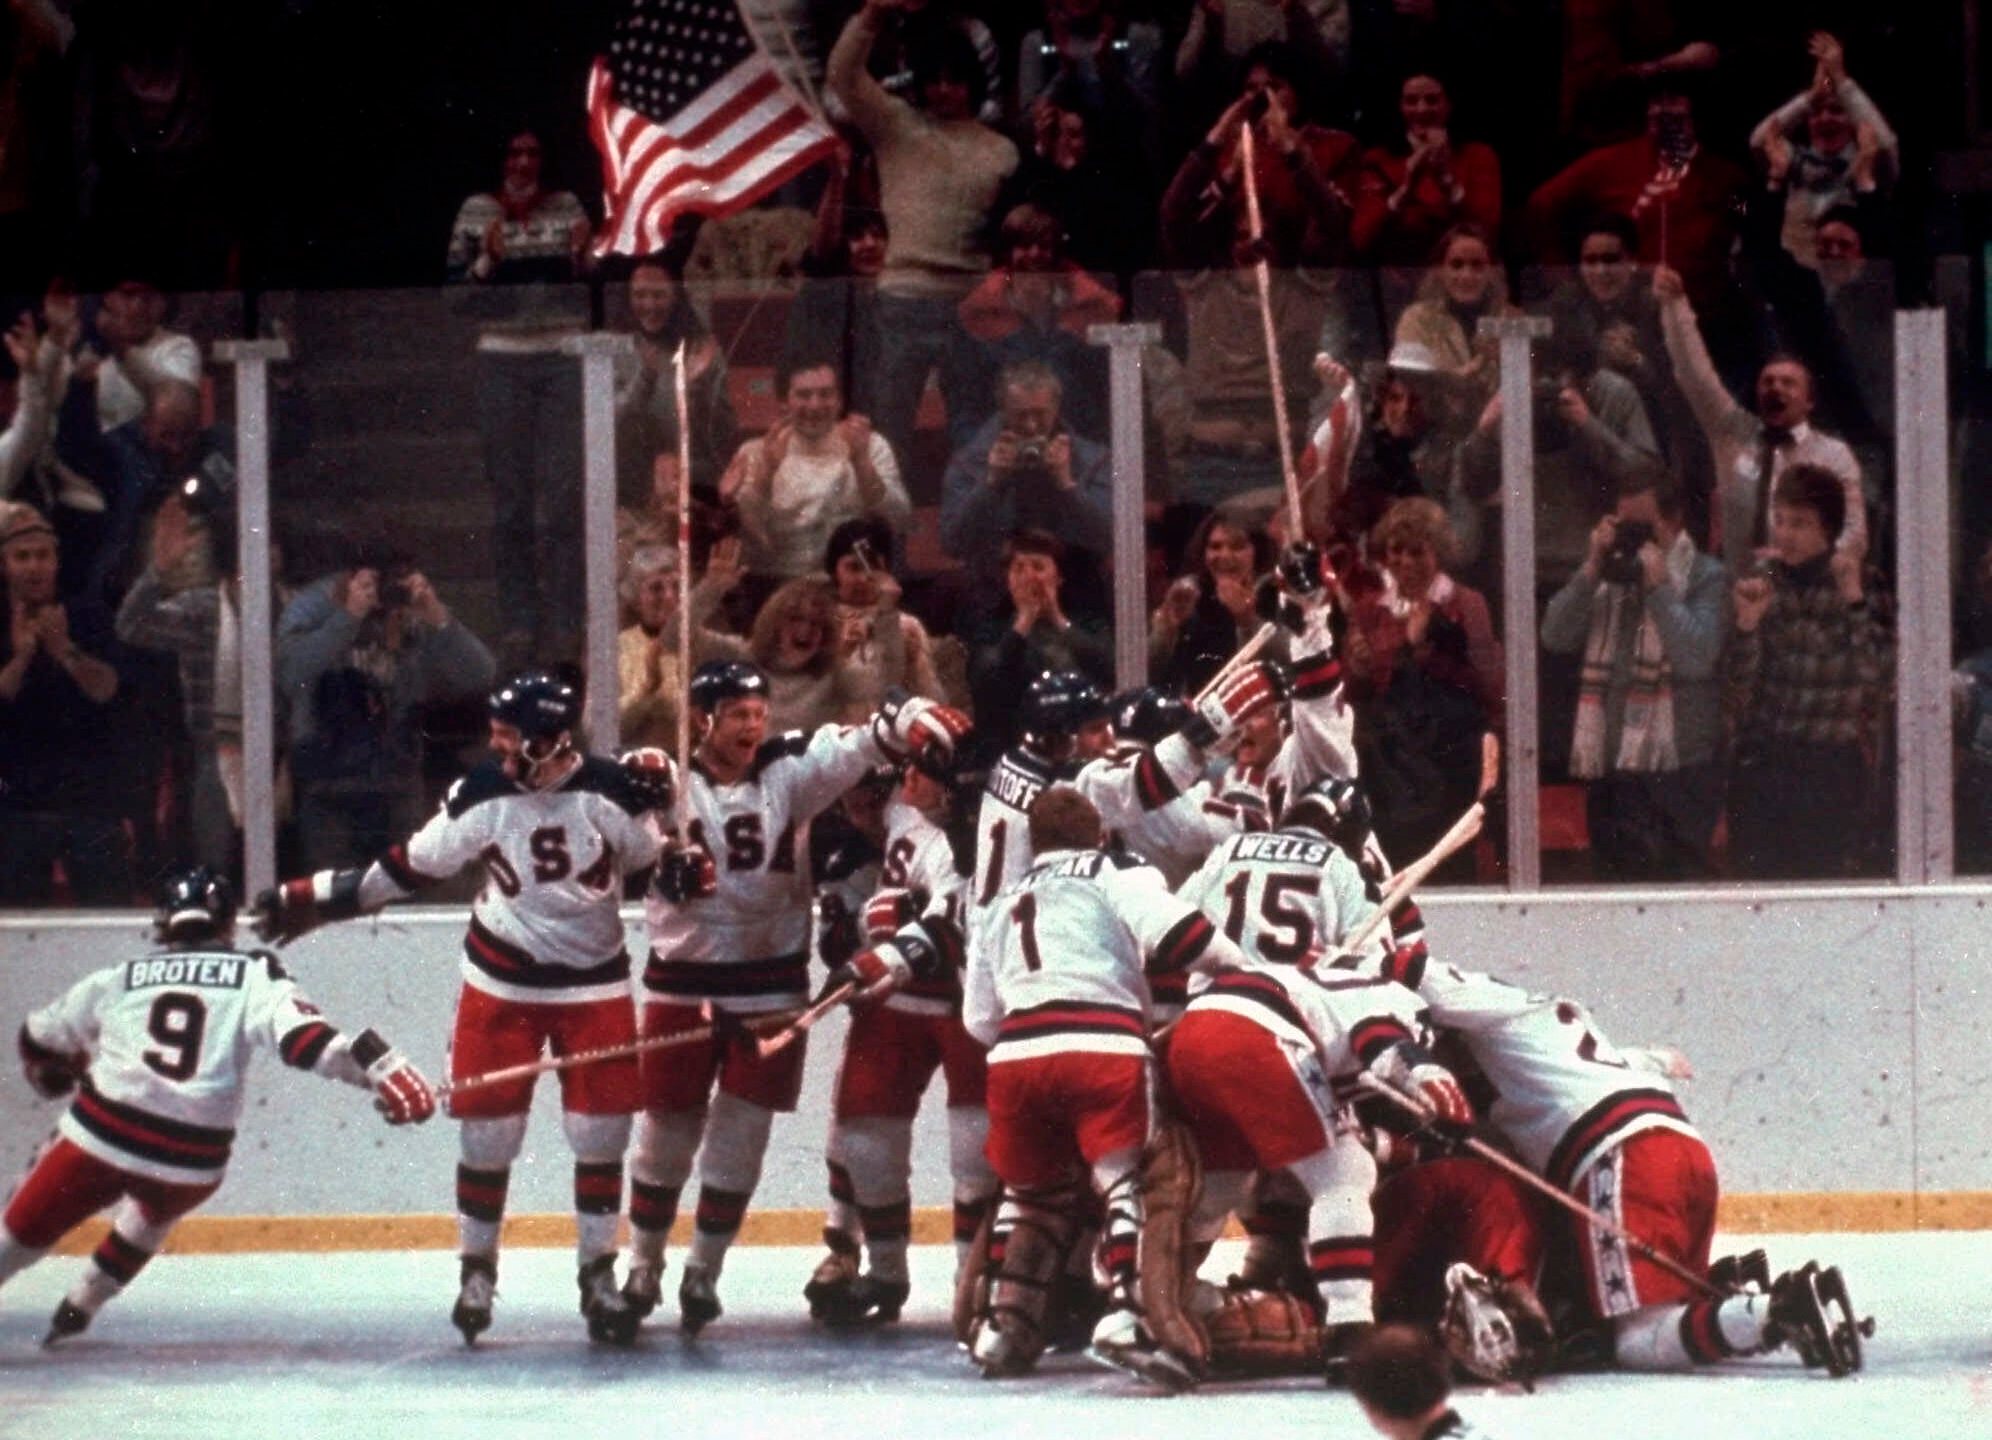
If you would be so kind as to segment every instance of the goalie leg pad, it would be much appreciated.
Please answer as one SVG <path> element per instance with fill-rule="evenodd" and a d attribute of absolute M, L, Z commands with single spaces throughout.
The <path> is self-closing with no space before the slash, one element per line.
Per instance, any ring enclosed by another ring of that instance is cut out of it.
<path fill-rule="evenodd" d="M 1184 1302 L 1192 1272 L 1188 1259 L 1194 1237 L 1189 1234 L 1189 1221 L 1196 1211 L 1201 1190 L 1201 1168 L 1197 1148 L 1186 1126 L 1172 1121 L 1158 1126 L 1143 1153 L 1140 1174 L 1143 1215 L 1137 1250 L 1138 1289 L 1141 1308 L 1152 1334 L 1162 1345 L 1200 1369 L 1209 1357 L 1209 1339 Z"/>
<path fill-rule="evenodd" d="M 987 1297 L 976 1323 L 970 1351 L 986 1375 L 993 1377 L 1028 1372 L 1043 1352 L 1051 1322 L 1050 1297 L 1083 1230 L 1083 1212 L 1076 1188 L 1056 1192 L 1007 1192 L 995 1219 L 995 1230 L 1004 1237 L 987 1282 Z"/>

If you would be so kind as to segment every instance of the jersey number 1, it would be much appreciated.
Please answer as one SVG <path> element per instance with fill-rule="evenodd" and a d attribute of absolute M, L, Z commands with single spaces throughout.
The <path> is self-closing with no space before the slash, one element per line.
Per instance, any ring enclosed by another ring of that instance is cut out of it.
<path fill-rule="evenodd" d="M 1035 918 L 1036 910 L 1035 895 L 1027 893 L 1020 898 L 1013 909 L 1012 915 L 1020 928 L 1020 942 L 1026 967 L 1030 971 L 1035 973 L 1042 969 L 1042 961 L 1035 931 Z"/>

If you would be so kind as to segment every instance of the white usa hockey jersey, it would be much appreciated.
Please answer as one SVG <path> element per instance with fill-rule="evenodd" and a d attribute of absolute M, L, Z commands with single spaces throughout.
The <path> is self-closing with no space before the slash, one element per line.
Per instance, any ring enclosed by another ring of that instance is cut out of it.
<path fill-rule="evenodd" d="M 1487 1116 L 1509 1138 L 1524 1161 L 1550 1182 L 1567 1189 L 1599 1156 L 1642 1131 L 1659 1128 L 1697 1135 L 1665 1077 L 1630 1062 L 1598 1029 L 1588 1010 L 1576 1001 L 1527 991 L 1503 980 L 1402 953 L 1385 968 L 1386 976 L 1415 989 L 1429 1008 L 1434 1026 L 1457 1035 L 1495 1092 Z"/>
<path fill-rule="evenodd" d="M 953 847 L 942 827 L 902 798 L 893 798 L 885 812 L 887 835 L 884 859 L 880 868 L 880 893 L 903 891 L 911 900 L 913 913 L 960 930 L 963 924 L 968 880 L 957 868 Z M 954 1014 L 960 1006 L 962 975 L 951 969 L 946 974 L 910 980 L 890 993 L 883 1002 L 884 1007 L 910 1013 L 941 1015 Z"/>
<path fill-rule="evenodd" d="M 1426 1010 L 1418 996 L 1381 976 L 1265 962 L 1248 957 L 1242 966 L 1195 978 L 1188 1013 L 1221 1010 L 1256 1022 L 1302 1053 L 1312 1053 L 1338 1099 L 1355 1099 L 1355 1078 L 1394 1045 L 1426 1039 Z"/>
<path fill-rule="evenodd" d="M 1376 908 L 1359 868 L 1340 848 L 1311 832 L 1297 830 L 1237 835 L 1215 850 L 1178 893 L 1204 911 L 1247 956 L 1275 965 L 1297 965 L 1311 955 L 1334 955 L 1341 938 L 1360 926 Z M 1370 958 L 1380 965 L 1388 948 L 1378 948 Z"/>
<path fill-rule="evenodd" d="M 1151 1002 L 1148 975 L 1238 961 L 1238 953 L 1199 910 L 1172 894 L 1158 869 L 1128 856 L 1094 850 L 1050 852 L 975 917 L 963 1018 L 971 1034 L 991 1048 L 990 1064 L 1071 1050 L 1147 1055 Z"/>
<path fill-rule="evenodd" d="M 620 765 L 591 755 L 558 784 L 542 790 L 526 789 L 510 779 L 494 761 L 480 765 L 452 785 L 439 812 L 412 837 L 370 866 L 360 886 L 359 907 L 368 911 L 477 862 L 485 871 L 465 942 L 463 976 L 468 985 L 504 999 L 532 1003 L 574 1003 L 627 996 L 630 967 L 619 910 L 625 876 L 651 868 L 659 855 L 659 839 L 641 820 L 643 809 Z"/>
<path fill-rule="evenodd" d="M 810 889 L 803 827 L 887 759 L 866 727 L 823 726 L 812 735 L 792 731 L 766 740 L 744 777 L 730 784 L 718 782 L 695 757 L 689 787 L 689 840 L 712 855 L 718 883 L 716 894 L 677 905 L 652 892 L 644 900 L 652 954 L 643 974 L 644 989 L 653 999 L 694 1004 L 709 1001 L 735 1012 L 755 1013 L 787 1008 L 808 993 Z M 650 821 L 661 838 L 665 816 Z"/>
<path fill-rule="evenodd" d="M 338 1035 L 270 954 L 213 949 L 164 952 L 97 970 L 25 1020 L 29 1040 L 50 1051 L 91 1057 L 88 1072 L 57 1131 L 85 1151 L 119 1170 L 167 1182 L 195 1185 L 218 1183 L 224 1175 L 242 1108 L 247 1067 L 256 1050 L 276 1050 L 291 1066 L 314 1069 Z M 360 1067 L 348 1060 L 336 1073 L 355 1084 L 365 1084 Z"/>

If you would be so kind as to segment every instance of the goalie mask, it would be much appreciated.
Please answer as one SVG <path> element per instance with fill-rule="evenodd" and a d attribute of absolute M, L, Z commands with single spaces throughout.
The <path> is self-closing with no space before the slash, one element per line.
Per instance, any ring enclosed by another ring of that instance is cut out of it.
<path fill-rule="evenodd" d="M 491 694 L 487 707 L 491 721 L 516 731 L 520 741 L 516 748 L 495 744 L 507 774 L 520 783 L 535 787 L 544 769 L 573 749 L 572 731 L 581 721 L 582 703 L 578 687 L 551 672 L 535 670 L 516 675 Z"/>
<path fill-rule="evenodd" d="M 1445 1281 L 1446 1301 L 1438 1327 L 1440 1339 L 1454 1364 L 1466 1374 L 1491 1383 L 1518 1383 L 1527 1388 L 1548 1365 L 1554 1352 L 1553 1325 L 1527 1283 L 1501 1278 L 1488 1279 L 1470 1265 L 1459 1261 L 1448 1268 Z"/>

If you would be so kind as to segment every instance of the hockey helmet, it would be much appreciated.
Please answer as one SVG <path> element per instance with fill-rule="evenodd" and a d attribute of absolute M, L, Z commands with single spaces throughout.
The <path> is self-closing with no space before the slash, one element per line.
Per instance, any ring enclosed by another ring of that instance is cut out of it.
<path fill-rule="evenodd" d="M 1180 695 L 1164 686 L 1152 685 L 1124 691 L 1113 697 L 1109 705 L 1117 738 L 1153 745 L 1181 728 L 1193 718 L 1190 706 Z"/>
<path fill-rule="evenodd" d="M 226 877 L 205 866 L 196 866 L 169 874 L 161 885 L 155 917 L 154 939 L 162 943 L 201 943 L 224 940 L 233 932 L 237 904 L 233 889 Z"/>
<path fill-rule="evenodd" d="M 1084 725 L 1109 713 L 1107 697 L 1091 678 L 1076 670 L 1041 672 L 1027 687 L 1019 712 L 1019 732 L 1026 741 L 1040 748 L 1048 748 L 1052 742 L 1075 735 Z"/>
<path fill-rule="evenodd" d="M 527 741 L 552 741 L 575 728 L 581 721 L 582 703 L 579 688 L 558 675 L 544 670 L 530 670 L 519 673 L 506 681 L 489 696 L 489 713 L 492 719 L 513 726 Z"/>
<path fill-rule="evenodd" d="M 1365 793 L 1358 782 L 1352 779 L 1329 777 L 1312 782 L 1290 803 L 1278 822 L 1281 829 L 1298 828 L 1314 831 L 1335 844 L 1353 859 L 1360 857 L 1373 830 L 1373 814 Z"/>
<path fill-rule="evenodd" d="M 699 666 L 689 682 L 689 696 L 692 707 L 711 715 L 727 700 L 745 698 L 770 699 L 770 686 L 765 672 L 752 662 L 733 660 L 714 660 Z"/>
<path fill-rule="evenodd" d="M 1553 1325 L 1533 1291 L 1524 1281 L 1485 1276 L 1464 1261 L 1451 1264 L 1445 1277 L 1446 1301 L 1438 1328 L 1440 1341 L 1459 1370 L 1488 1383 L 1519 1383 L 1528 1389 L 1552 1358 L 1555 1346 Z"/>

